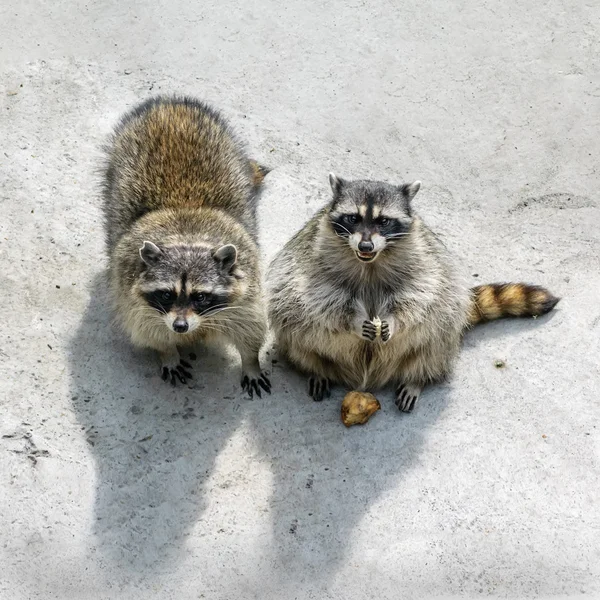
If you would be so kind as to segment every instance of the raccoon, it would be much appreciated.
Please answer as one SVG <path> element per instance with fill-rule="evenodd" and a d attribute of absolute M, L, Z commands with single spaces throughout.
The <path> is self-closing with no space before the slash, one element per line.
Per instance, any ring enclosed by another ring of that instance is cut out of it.
<path fill-rule="evenodd" d="M 194 99 L 159 97 L 145 102 L 124 116 L 116 128 L 108 148 L 103 190 L 107 248 L 109 259 L 109 286 L 118 322 L 136 346 L 156 349 L 160 353 L 162 378 L 174 385 L 192 377 L 190 364 L 181 358 L 179 349 L 203 341 L 221 339 L 234 343 L 242 357 L 242 387 L 251 396 L 272 389 L 268 377 L 260 368 L 258 355 L 266 335 L 266 315 L 263 305 L 257 236 L 256 206 L 266 169 L 248 158 L 227 122 L 212 108 Z"/>
<path fill-rule="evenodd" d="M 338 383 L 359 390 L 377 389 L 393 382 L 395 389 L 395 403 L 403 413 L 413 410 L 425 385 L 447 378 L 458 353 L 463 334 L 469 327 L 481 322 L 507 316 L 523 317 L 541 315 L 551 310 L 559 300 L 543 288 L 520 283 L 484 285 L 471 289 L 461 280 L 444 245 L 413 210 L 412 201 L 420 188 L 420 181 L 397 186 L 373 181 L 348 181 L 330 173 L 333 198 L 287 244 L 271 263 L 267 277 L 269 316 L 279 350 L 290 363 L 309 375 L 309 394 L 318 401 L 329 395 L 330 383 Z"/>

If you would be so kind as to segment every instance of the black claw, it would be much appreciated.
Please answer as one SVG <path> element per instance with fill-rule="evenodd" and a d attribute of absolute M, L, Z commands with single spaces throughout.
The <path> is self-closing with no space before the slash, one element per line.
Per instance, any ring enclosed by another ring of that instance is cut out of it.
<path fill-rule="evenodd" d="M 315 378 L 311 377 L 309 380 L 309 394 L 313 399 L 313 400 L 318 402 L 322 401 L 324 397 L 330 397 L 329 381 L 326 379 Z"/>
<path fill-rule="evenodd" d="M 190 354 L 189 352 L 189 358 L 193 361 L 195 361 L 197 359 L 197 355 L 195 353 L 191 352 Z"/>
<path fill-rule="evenodd" d="M 406 388 L 404 385 L 400 385 L 396 391 L 396 398 L 395 403 L 399 410 L 406 412 L 403 406 L 405 405 L 405 401 L 408 397 L 408 393 Z"/>
<path fill-rule="evenodd" d="M 169 371 L 168 367 L 163 367 L 162 369 L 161 378 L 164 380 L 162 381 L 167 381 L 169 376 Z"/>
<path fill-rule="evenodd" d="M 192 368 L 191 364 L 184 360 L 185 359 L 180 359 L 180 365 L 188 369 L 190 369 Z"/>
<path fill-rule="evenodd" d="M 381 335 L 382 341 L 387 342 L 390 338 L 389 328 L 389 324 L 387 322 L 383 322 L 381 328 Z"/>
<path fill-rule="evenodd" d="M 262 374 L 257 378 L 251 378 L 246 375 L 242 378 L 241 385 L 243 390 L 247 392 L 250 398 L 252 400 L 255 394 L 260 398 L 262 398 L 261 388 L 269 393 L 271 392 L 270 383 L 266 377 Z"/>
<path fill-rule="evenodd" d="M 176 372 L 174 371 L 172 371 L 170 372 L 171 376 L 170 382 L 172 386 L 176 386 L 176 381 L 175 374 Z"/>
<path fill-rule="evenodd" d="M 268 380 L 264 380 L 265 378 L 261 376 L 262 377 L 258 379 L 258 383 L 263 390 L 270 394 L 271 392 L 271 386 Z"/>
<path fill-rule="evenodd" d="M 271 383 L 269 378 L 266 374 L 262 373 L 260 377 L 264 380 L 269 387 L 271 387 Z"/>
<path fill-rule="evenodd" d="M 181 366 L 178 366 L 177 369 L 178 372 L 185 377 L 191 379 L 193 378 L 191 374 Z"/>
<path fill-rule="evenodd" d="M 377 333 L 376 327 L 373 323 L 368 321 L 364 321 L 362 329 L 363 336 L 371 341 L 375 340 Z"/>
<path fill-rule="evenodd" d="M 410 404 L 408 412 L 412 412 L 416 404 L 417 398 L 417 396 L 413 396 Z"/>

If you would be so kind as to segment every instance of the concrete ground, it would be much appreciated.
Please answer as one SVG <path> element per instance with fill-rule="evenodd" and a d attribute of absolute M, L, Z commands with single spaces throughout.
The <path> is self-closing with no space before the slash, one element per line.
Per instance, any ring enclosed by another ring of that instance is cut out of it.
<path fill-rule="evenodd" d="M 600 406 L 600 225 L 598 159 L 600 151 L 600 5 L 588 0 L 452 2 L 209 0 L 205 2 L 29 1 L 0 7 L 0 247 L 3 306 L 0 353 L 0 599 L 401 599 L 444 597 L 600 597 Z M 274 395 L 247 401 L 238 386 L 238 365 L 225 350 L 202 350 L 191 387 L 172 389 L 160 381 L 153 355 L 135 352 L 111 325 L 103 293 L 103 236 L 99 207 L 99 148 L 122 112 L 155 93 L 191 93 L 221 108 L 258 159 L 272 167 L 261 209 L 264 261 L 328 198 L 327 172 L 389 180 L 422 179 L 415 206 L 458 255 L 471 282 L 521 279 L 546 285 L 563 298 L 553 314 L 535 321 L 505 321 L 483 326 L 467 336 L 453 382 L 428 389 L 414 415 L 398 414 L 389 392 L 379 394 L 383 409 L 363 428 L 344 429 L 338 417 L 343 390 L 319 405 L 308 400 L 303 379 L 276 362 L 271 365 Z"/>

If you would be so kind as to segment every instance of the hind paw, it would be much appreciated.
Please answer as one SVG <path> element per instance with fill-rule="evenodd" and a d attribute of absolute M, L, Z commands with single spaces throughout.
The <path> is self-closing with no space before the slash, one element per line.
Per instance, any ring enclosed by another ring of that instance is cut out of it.
<path fill-rule="evenodd" d="M 328 378 L 316 377 L 310 377 L 309 382 L 309 394 L 313 399 L 315 401 L 322 401 L 324 397 L 330 397 L 330 384 Z"/>
<path fill-rule="evenodd" d="M 395 403 L 400 411 L 408 413 L 412 412 L 418 402 L 422 389 L 422 387 L 411 384 L 401 384 L 396 390 L 396 396 Z"/>

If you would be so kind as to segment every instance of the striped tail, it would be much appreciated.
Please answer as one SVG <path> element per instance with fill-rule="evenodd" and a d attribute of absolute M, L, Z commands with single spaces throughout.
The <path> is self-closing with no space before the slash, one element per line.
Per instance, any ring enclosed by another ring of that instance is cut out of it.
<path fill-rule="evenodd" d="M 504 284 L 490 284 L 482 285 L 472 288 L 473 300 L 469 315 L 469 325 L 473 326 L 480 323 L 506 317 L 536 317 L 547 313 L 553 309 L 560 299 L 551 294 L 548 290 L 540 286 L 530 285 L 522 283 L 506 283 Z"/>

